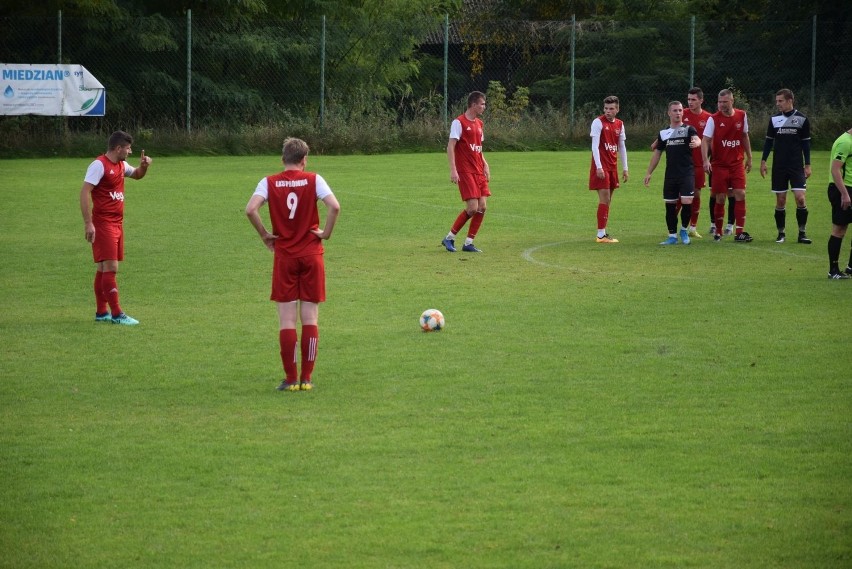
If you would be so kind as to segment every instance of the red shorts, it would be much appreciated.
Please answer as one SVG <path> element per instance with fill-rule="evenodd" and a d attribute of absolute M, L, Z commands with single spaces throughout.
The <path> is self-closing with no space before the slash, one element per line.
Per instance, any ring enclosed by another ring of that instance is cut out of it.
<path fill-rule="evenodd" d="M 112 260 L 123 261 L 124 247 L 123 227 L 122 222 L 99 221 L 94 224 L 95 230 L 95 239 L 92 245 L 93 258 L 96 263 L 107 260 Z"/>
<path fill-rule="evenodd" d="M 323 255 L 319 254 L 300 257 L 291 257 L 275 252 L 274 259 L 271 300 L 277 302 L 290 302 L 298 300 L 316 303 L 324 302 L 326 293 L 325 288 L 325 276 Z"/>
<path fill-rule="evenodd" d="M 470 173 L 466 172 L 460 172 L 459 175 L 458 185 L 462 200 L 465 201 L 472 199 L 491 196 L 488 186 L 487 180 L 485 176 L 481 174 Z"/>
<path fill-rule="evenodd" d="M 728 168 L 717 166 L 712 167 L 711 186 L 711 195 L 722 194 L 726 194 L 729 189 L 746 189 L 746 179 L 744 167 L 740 166 L 732 168 Z"/>
<path fill-rule="evenodd" d="M 589 190 L 595 190 L 606 189 L 613 190 L 620 187 L 619 178 L 619 174 L 617 170 L 608 170 L 604 169 L 604 179 L 599 179 L 597 176 L 597 169 L 593 161 L 590 168 L 589 185 Z"/>

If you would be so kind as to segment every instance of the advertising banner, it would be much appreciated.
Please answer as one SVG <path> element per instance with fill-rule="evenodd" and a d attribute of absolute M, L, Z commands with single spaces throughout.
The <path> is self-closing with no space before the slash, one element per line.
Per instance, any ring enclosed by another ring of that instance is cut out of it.
<path fill-rule="evenodd" d="M 73 64 L 12 64 L 0 63 L 0 115 L 94 116 L 104 116 L 106 91 L 103 85 L 81 65 Z"/>

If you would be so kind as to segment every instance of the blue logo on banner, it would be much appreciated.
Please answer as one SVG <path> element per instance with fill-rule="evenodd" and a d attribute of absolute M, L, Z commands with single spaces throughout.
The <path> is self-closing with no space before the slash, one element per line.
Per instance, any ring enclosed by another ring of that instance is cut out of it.
<path fill-rule="evenodd" d="M 84 115 L 97 116 L 105 116 L 105 97 L 106 91 L 102 89 L 101 93 L 94 98 L 90 99 L 85 102 L 79 112 L 85 111 Z"/>
<path fill-rule="evenodd" d="M 7 86 L 7 87 L 4 92 L 4 97 L 9 98 L 13 98 L 14 96 L 14 91 L 11 86 Z"/>

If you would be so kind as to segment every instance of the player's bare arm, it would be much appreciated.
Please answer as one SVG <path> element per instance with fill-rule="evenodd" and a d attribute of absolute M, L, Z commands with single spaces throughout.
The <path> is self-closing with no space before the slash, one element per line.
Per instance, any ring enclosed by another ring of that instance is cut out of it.
<path fill-rule="evenodd" d="M 644 179 L 644 183 L 645 187 L 648 187 L 651 179 L 652 174 L 659 163 L 661 156 L 661 152 L 655 149 L 652 155 L 646 175 Z"/>
<path fill-rule="evenodd" d="M 80 204 L 84 225 L 84 235 L 86 240 L 90 243 L 94 243 L 95 237 L 95 228 L 92 221 L 92 212 L 91 193 L 94 187 L 91 183 L 84 182 L 80 194 Z"/>
<path fill-rule="evenodd" d="M 457 184 L 459 180 L 458 172 L 457 171 L 455 161 L 455 154 L 454 150 L 458 139 L 450 138 L 448 142 L 447 151 L 450 170 L 450 178 L 451 182 Z"/>
<path fill-rule="evenodd" d="M 752 166 L 752 151 L 749 137 L 747 132 L 742 133 L 742 141 L 744 149 L 745 155 L 745 169 L 746 173 L 750 173 Z"/>
<path fill-rule="evenodd" d="M 254 194 L 246 206 L 246 214 L 249 220 L 266 246 L 270 251 L 274 251 L 274 244 L 278 236 L 267 231 L 259 214 L 259 210 L 265 203 L 265 198 Z"/>
<path fill-rule="evenodd" d="M 711 173 L 711 167 L 709 155 L 709 149 L 712 142 L 712 137 L 705 134 L 701 142 L 702 153 L 703 159 L 703 167 L 706 172 Z"/>
<path fill-rule="evenodd" d="M 312 233 L 321 239 L 326 240 L 330 239 L 340 211 L 340 205 L 334 195 L 329 195 L 322 200 L 328 210 L 326 217 L 324 228 L 311 230 Z"/>

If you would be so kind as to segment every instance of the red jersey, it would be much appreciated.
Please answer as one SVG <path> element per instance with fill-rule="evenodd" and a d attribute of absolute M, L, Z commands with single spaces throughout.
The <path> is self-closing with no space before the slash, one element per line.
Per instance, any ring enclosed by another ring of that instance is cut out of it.
<path fill-rule="evenodd" d="M 601 115 L 592 122 L 590 136 L 600 135 L 600 140 L 598 148 L 602 169 L 612 171 L 618 169 L 617 164 L 617 156 L 619 141 L 625 139 L 625 133 L 623 123 L 620 119 L 615 119 L 611 122 L 606 119 L 605 115 Z M 592 163 L 592 170 L 597 168 L 593 154 Z"/>
<path fill-rule="evenodd" d="M 709 119 L 703 135 L 712 138 L 711 150 L 711 165 L 726 168 L 742 167 L 744 158 L 743 135 L 748 134 L 748 123 L 746 113 L 739 109 L 734 109 L 732 117 L 726 116 L 720 112 L 714 113 Z"/>
<path fill-rule="evenodd" d="M 93 222 L 102 221 L 119 222 L 123 221 L 124 201 L 124 181 L 125 175 L 132 174 L 133 168 L 123 161 L 116 163 L 109 160 L 105 155 L 101 155 L 91 164 L 85 178 L 86 182 L 91 183 L 94 187 L 91 193 L 93 206 L 92 213 Z"/>
<path fill-rule="evenodd" d="M 278 236 L 275 245 L 276 253 L 282 253 L 293 258 L 324 253 L 321 239 L 310 231 L 319 227 L 319 219 L 317 201 L 331 193 L 327 185 L 316 173 L 293 170 L 287 170 L 263 179 L 256 192 L 263 195 L 261 186 L 266 183 L 266 198 L 268 203 L 272 225 L 272 233 Z M 326 191 L 318 191 L 318 180 Z"/>
<path fill-rule="evenodd" d="M 456 118 L 451 127 L 450 137 L 458 140 L 454 148 L 456 170 L 460 173 L 467 173 L 484 174 L 484 163 L 482 155 L 483 139 L 483 122 L 478 118 L 469 121 L 463 114 Z"/>
<path fill-rule="evenodd" d="M 697 114 L 686 108 L 683 114 L 683 124 L 686 126 L 693 126 L 697 132 L 699 138 L 703 138 L 706 125 L 712 114 L 701 108 L 701 112 Z M 703 169 L 703 159 L 701 147 L 692 148 L 693 158 L 693 162 L 696 168 Z"/>

